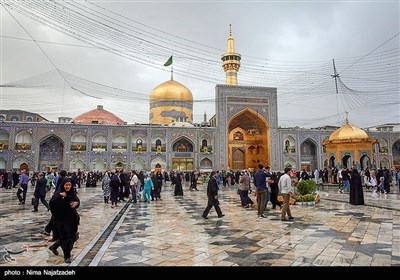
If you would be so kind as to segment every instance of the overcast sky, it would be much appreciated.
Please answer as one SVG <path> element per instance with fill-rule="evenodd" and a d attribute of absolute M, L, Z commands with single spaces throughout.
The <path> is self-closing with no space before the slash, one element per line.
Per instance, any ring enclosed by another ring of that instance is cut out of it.
<path fill-rule="evenodd" d="M 169 67 L 162 67 L 170 55 L 174 55 L 174 79 L 188 87 L 194 95 L 194 122 L 202 122 L 204 110 L 210 118 L 215 112 L 215 85 L 225 83 L 220 57 L 226 50 L 230 23 L 235 41 L 235 50 L 242 55 L 241 68 L 238 74 L 239 85 L 269 86 L 278 88 L 279 125 L 311 127 L 343 124 L 345 111 L 349 111 L 349 121 L 362 128 L 385 123 L 400 123 L 399 47 L 400 17 L 399 1 L 253 1 L 233 2 L 225 1 L 155 1 L 149 2 L 124 1 L 60 2 L 56 9 L 62 13 L 52 19 L 44 3 L 16 4 L 5 0 L 6 6 L 1 6 L 1 67 L 0 84 L 14 87 L 1 87 L 0 109 L 19 109 L 40 113 L 43 117 L 56 121 L 58 116 L 74 117 L 100 104 L 129 123 L 149 123 L 148 97 L 151 91 L 170 77 Z M 333 75 L 332 59 L 334 59 L 340 78 L 337 95 Z"/>

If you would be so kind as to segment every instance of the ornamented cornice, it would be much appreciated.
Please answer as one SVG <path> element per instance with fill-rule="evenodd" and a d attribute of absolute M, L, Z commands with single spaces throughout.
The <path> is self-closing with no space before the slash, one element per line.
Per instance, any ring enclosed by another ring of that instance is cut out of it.
<path fill-rule="evenodd" d="M 131 131 L 132 136 L 147 136 L 148 132 L 147 130 L 139 129 L 135 129 Z"/>
<path fill-rule="evenodd" d="M 4 125 L 3 122 L 0 128 L 0 131 L 5 131 L 9 134 L 10 134 L 11 128 L 11 126 L 9 125 Z"/>
<path fill-rule="evenodd" d="M 182 137 L 184 137 L 188 138 L 193 141 L 195 138 L 196 134 L 195 132 L 187 131 L 175 131 L 171 133 L 171 138 L 172 142 L 174 142 L 178 139 Z"/>

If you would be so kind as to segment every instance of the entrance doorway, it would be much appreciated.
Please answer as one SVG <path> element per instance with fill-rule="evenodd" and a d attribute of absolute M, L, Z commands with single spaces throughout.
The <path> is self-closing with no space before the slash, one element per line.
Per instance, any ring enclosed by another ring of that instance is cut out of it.
<path fill-rule="evenodd" d="M 173 160 L 172 169 L 176 171 L 193 171 L 193 159 L 191 158 L 174 158 Z"/>
<path fill-rule="evenodd" d="M 270 130 L 267 121 L 257 112 L 251 109 L 247 108 L 232 117 L 229 121 L 227 136 L 228 142 L 228 166 L 234 170 L 253 169 L 258 170 L 257 164 L 261 163 L 264 165 L 270 165 L 270 152 L 269 148 L 270 138 Z"/>
<path fill-rule="evenodd" d="M 50 167 L 54 170 L 60 169 L 64 168 L 63 167 L 64 143 L 58 136 L 52 135 L 46 138 L 41 142 L 39 150 L 39 166 L 44 167 Z"/>
<path fill-rule="evenodd" d="M 351 165 L 351 160 L 350 162 L 351 156 L 349 155 L 345 155 L 342 159 L 342 167 L 345 167 L 349 169 L 351 168 L 350 163 Z"/>
<path fill-rule="evenodd" d="M 331 156 L 329 160 L 329 166 L 334 167 L 335 167 L 335 157 L 333 156 Z"/>
<path fill-rule="evenodd" d="M 365 170 L 367 168 L 371 169 L 371 163 L 370 159 L 367 155 L 363 155 L 360 160 L 360 163 L 361 167 L 360 165 L 361 170 Z"/>
<path fill-rule="evenodd" d="M 314 170 L 318 168 L 317 147 L 317 146 L 314 141 L 310 140 L 312 139 L 306 139 L 300 146 L 300 156 L 302 164 L 302 170 L 304 167 L 307 171 L 311 170 Z M 302 163 L 304 162 L 305 164 Z"/>
<path fill-rule="evenodd" d="M 192 142 L 188 139 L 184 137 L 182 137 L 174 143 L 173 142 L 172 148 L 174 155 L 172 159 L 172 169 L 176 171 L 193 171 L 194 169 L 194 146 Z"/>
<path fill-rule="evenodd" d="M 244 162 L 245 156 L 245 152 L 243 149 L 239 148 L 233 148 L 234 151 L 232 153 L 232 169 L 235 170 L 241 170 L 245 169 L 245 160 Z"/>

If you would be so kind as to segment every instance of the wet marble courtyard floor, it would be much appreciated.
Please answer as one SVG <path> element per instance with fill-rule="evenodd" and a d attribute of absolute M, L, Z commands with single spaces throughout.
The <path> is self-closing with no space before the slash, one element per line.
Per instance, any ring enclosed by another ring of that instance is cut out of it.
<path fill-rule="evenodd" d="M 207 202 L 204 185 L 199 191 L 190 191 L 184 186 L 184 197 L 173 197 L 173 188 L 164 185 L 161 200 L 148 203 L 121 203 L 115 208 L 103 203 L 101 188 L 83 188 L 78 192 L 82 202 L 79 211 L 81 222 L 79 229 L 80 237 L 73 247 L 71 266 L 400 266 L 400 197 L 397 186 L 392 187 L 393 193 L 373 197 L 370 192 L 364 192 L 366 206 L 353 206 L 348 203 L 348 194 L 337 194 L 337 188 L 331 187 L 321 191 L 321 202 L 315 206 L 291 206 L 294 221 L 282 223 L 279 210 L 269 209 L 266 213 L 267 218 L 257 218 L 256 204 L 250 209 L 242 208 L 235 188 L 227 188 L 220 191 L 220 202 L 224 217 L 219 219 L 213 209 L 206 221 L 201 216 Z M 27 204 L 19 205 L 15 194 L 17 189 L 8 190 L 0 189 L 0 249 L 3 254 L 0 258 L 0 266 L 66 266 L 60 249 L 60 255 L 55 257 L 49 249 L 50 238 L 40 233 L 50 218 L 50 214 L 43 205 L 39 205 L 39 212 L 31 212 L 32 206 L 28 204 L 32 196 L 32 188 L 28 187 Z M 27 248 L 27 252 L 10 255 L 14 260 L 4 259 L 4 248 L 16 251 L 23 247 Z"/>

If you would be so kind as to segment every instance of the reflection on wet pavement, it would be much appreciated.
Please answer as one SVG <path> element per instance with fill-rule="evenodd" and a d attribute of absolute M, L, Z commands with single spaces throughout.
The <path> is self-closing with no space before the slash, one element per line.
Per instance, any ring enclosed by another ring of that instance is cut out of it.
<path fill-rule="evenodd" d="M 337 188 L 321 191 L 322 202 L 314 206 L 291 206 L 295 219 L 291 222 L 280 222 L 280 211 L 272 209 L 267 210 L 267 219 L 261 219 L 257 217 L 256 205 L 249 209 L 241 208 L 239 198 L 234 188 L 223 189 L 220 193 L 221 209 L 226 216 L 220 219 L 212 209 L 208 221 L 200 217 L 207 203 L 204 185 L 199 192 L 185 190 L 184 197 L 174 197 L 172 187 L 164 186 L 161 201 L 153 201 L 149 204 L 145 203 L 123 203 L 115 208 L 103 203 L 101 187 L 80 190 L 81 205 L 78 211 L 81 217 L 80 238 L 74 246 L 71 266 L 287 266 L 391 266 L 400 264 L 400 196 L 392 186 L 393 193 L 373 197 L 370 192 L 364 192 L 366 206 L 353 206 L 348 203 L 348 194 L 337 194 Z M 40 233 L 50 218 L 50 214 L 43 205 L 39 205 L 39 212 L 33 213 L 31 205 L 19 205 L 14 190 L 0 189 L 0 222 L 1 226 L 0 239 L 0 266 L 66 266 L 61 251 L 59 256 L 54 256 L 48 248 L 51 238 Z M 17 253 L 25 244 L 28 252 L 11 254 L 15 261 L 10 261 L 3 258 L 5 248 Z M 32 196 L 32 188 L 29 188 L 27 199 Z"/>

